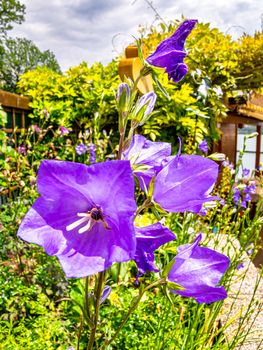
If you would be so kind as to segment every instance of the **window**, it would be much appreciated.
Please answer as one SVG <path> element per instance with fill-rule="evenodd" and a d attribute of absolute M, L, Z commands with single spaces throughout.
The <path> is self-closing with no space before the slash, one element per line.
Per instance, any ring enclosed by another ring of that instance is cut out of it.
<path fill-rule="evenodd" d="M 258 136 L 261 137 L 261 150 L 258 149 L 259 142 L 258 137 L 254 137 L 249 139 L 246 139 L 245 151 L 242 160 L 243 167 L 248 169 L 253 170 L 257 167 L 259 158 L 263 160 L 263 144 L 262 146 L 263 140 L 263 136 L 262 134 Z M 241 150 L 243 149 L 245 140 L 245 136 L 246 136 L 255 132 L 259 132 L 258 131 L 263 128 L 258 127 L 255 125 L 249 125 L 245 124 L 241 126 L 243 127 L 238 127 L 237 130 L 237 144 L 236 161 L 238 161 L 239 155 Z M 241 174 L 241 170 L 238 175 L 240 176 Z M 260 150 L 260 156 L 257 152 L 259 153 Z"/>

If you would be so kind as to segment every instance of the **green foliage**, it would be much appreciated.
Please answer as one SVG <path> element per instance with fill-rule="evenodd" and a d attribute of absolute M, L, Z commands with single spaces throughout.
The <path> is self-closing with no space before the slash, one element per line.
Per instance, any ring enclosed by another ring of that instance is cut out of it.
<path fill-rule="evenodd" d="M 24 20 L 25 9 L 25 5 L 20 2 L 21 1 L 15 0 L 0 0 L 0 32 L 2 35 L 13 28 L 13 23 L 16 23 L 21 24 Z"/>
<path fill-rule="evenodd" d="M 16 86 L 20 76 L 26 72 L 34 69 L 39 66 L 44 66 L 50 69 L 51 71 L 60 72 L 60 68 L 56 59 L 53 53 L 48 50 L 41 52 L 38 48 L 32 41 L 25 38 L 6 38 L 2 42 L 1 50 L 3 51 L 1 57 L 0 68 L 0 79 L 3 89 L 10 91 L 16 91 Z"/>
<path fill-rule="evenodd" d="M 31 106 L 33 109 L 34 117 L 43 119 L 46 115 L 42 113 L 47 110 L 50 122 L 59 125 L 64 125 L 68 127 L 72 127 L 75 131 L 83 130 L 90 127 L 96 113 L 100 116 L 100 129 L 106 128 L 108 131 L 113 127 L 117 127 L 118 116 L 116 110 L 115 93 L 119 81 L 117 73 L 117 65 L 114 61 L 105 67 L 101 63 L 96 63 L 90 67 L 85 63 L 82 63 L 78 66 L 72 68 L 63 75 L 51 71 L 46 68 L 38 68 L 33 71 L 29 71 L 22 76 L 18 84 L 20 92 L 32 98 Z"/>

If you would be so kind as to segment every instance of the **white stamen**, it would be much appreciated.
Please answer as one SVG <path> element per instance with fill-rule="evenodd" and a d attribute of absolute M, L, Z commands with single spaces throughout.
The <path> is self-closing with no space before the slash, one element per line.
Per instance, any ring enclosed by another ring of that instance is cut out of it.
<path fill-rule="evenodd" d="M 79 229 L 78 233 L 81 234 L 87 231 L 90 231 L 92 228 L 96 223 L 96 221 L 94 221 L 94 220 L 90 218 L 90 219 L 86 225 Z"/>
<path fill-rule="evenodd" d="M 66 229 L 68 231 L 70 231 L 77 227 L 83 223 L 89 220 L 89 216 L 88 218 L 85 214 L 85 217 L 83 217 L 80 219 L 67 226 Z"/>
<path fill-rule="evenodd" d="M 91 215 L 87 213 L 77 213 L 77 216 L 80 217 L 88 217 Z"/>

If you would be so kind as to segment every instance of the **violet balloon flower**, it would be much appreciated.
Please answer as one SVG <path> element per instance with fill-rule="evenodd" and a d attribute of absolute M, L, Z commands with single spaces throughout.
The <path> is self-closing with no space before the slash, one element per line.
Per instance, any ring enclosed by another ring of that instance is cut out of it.
<path fill-rule="evenodd" d="M 66 135 L 70 133 L 72 131 L 67 128 L 63 126 L 60 126 L 59 130 L 61 135 Z"/>
<path fill-rule="evenodd" d="M 208 144 L 206 139 L 205 139 L 198 145 L 198 149 L 204 153 L 207 153 L 208 151 Z"/>
<path fill-rule="evenodd" d="M 90 158 L 90 160 L 89 158 L 91 164 L 97 163 L 96 162 L 96 148 L 95 144 L 91 143 L 88 148 L 89 148 Z"/>
<path fill-rule="evenodd" d="M 128 149 L 123 152 L 123 158 L 131 162 L 134 174 L 135 174 L 140 182 L 141 188 L 144 189 L 144 184 L 148 187 L 152 177 L 162 169 L 162 164 L 163 160 L 171 154 L 171 144 L 164 142 L 154 142 L 147 140 L 143 135 L 135 134 Z"/>
<path fill-rule="evenodd" d="M 135 227 L 135 231 L 136 241 L 137 242 L 135 255 L 134 259 L 137 265 L 138 269 L 138 276 L 142 275 L 146 272 L 154 271 L 155 272 L 159 272 L 154 263 L 154 251 L 164 244 L 175 239 L 176 237 L 170 230 L 158 222 L 154 224 L 144 227 Z"/>
<path fill-rule="evenodd" d="M 158 67 L 165 68 L 169 78 L 176 82 L 180 81 L 184 77 L 188 70 L 187 65 L 183 61 L 186 56 L 186 52 L 184 51 L 184 47 L 185 41 L 187 37 L 191 32 L 198 20 L 186 20 L 179 26 L 172 36 L 167 39 L 162 41 L 157 47 L 155 52 L 147 57 L 146 61 L 151 65 Z"/>
<path fill-rule="evenodd" d="M 27 150 L 25 145 L 18 146 L 18 150 L 17 148 L 18 153 L 24 155 L 24 157 L 27 153 Z"/>
<path fill-rule="evenodd" d="M 76 146 L 75 147 L 76 152 L 78 155 L 82 155 L 87 151 L 87 147 L 82 143 Z"/>
<path fill-rule="evenodd" d="M 210 201 L 219 199 L 218 197 L 209 195 L 213 188 L 217 178 L 218 172 L 218 166 L 216 162 L 204 157 L 196 155 L 183 155 L 179 156 L 174 156 L 169 158 L 167 163 L 157 175 L 155 180 L 153 194 L 153 200 L 165 210 L 169 212 L 180 212 L 191 211 L 197 213 L 201 211 L 203 204 Z"/>
<path fill-rule="evenodd" d="M 18 236 L 24 240 L 42 246 L 47 254 L 57 256 L 67 277 L 84 277 L 107 269 L 115 262 L 122 262 L 132 260 L 135 254 L 136 242 L 133 222 L 136 205 L 134 198 L 134 183 L 130 163 L 126 161 L 111 161 L 88 166 L 83 164 L 63 161 L 43 160 L 40 166 L 37 181 L 38 190 L 41 195 L 36 201 L 26 215 L 18 231 Z"/>
<path fill-rule="evenodd" d="M 192 244 L 186 244 L 178 247 L 178 253 L 174 259 L 174 263 L 168 275 L 168 280 L 176 283 L 184 287 L 184 290 L 169 290 L 173 293 L 186 297 L 192 297 L 199 303 L 210 303 L 225 299 L 227 295 L 225 288 L 218 285 L 223 275 L 229 267 L 230 261 L 228 257 L 220 253 L 208 248 L 199 246 L 198 244 L 203 236 L 199 235 Z"/>

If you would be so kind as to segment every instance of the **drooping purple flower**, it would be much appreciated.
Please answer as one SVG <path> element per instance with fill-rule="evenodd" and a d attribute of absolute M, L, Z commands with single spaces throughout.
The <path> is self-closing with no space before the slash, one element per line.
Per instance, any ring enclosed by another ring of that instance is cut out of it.
<path fill-rule="evenodd" d="M 100 299 L 100 304 L 102 304 L 109 296 L 111 292 L 111 287 L 107 285 L 105 285 L 105 286 Z"/>
<path fill-rule="evenodd" d="M 101 295 L 100 300 L 100 304 L 101 304 L 107 299 L 111 292 L 111 287 L 107 285 L 106 284 Z M 94 292 L 90 292 L 92 293 L 88 293 L 88 298 L 93 299 L 94 299 Z"/>
<path fill-rule="evenodd" d="M 253 181 L 249 182 L 249 184 L 244 188 L 243 192 L 246 193 L 251 194 L 255 194 L 256 192 L 256 186 L 254 182 Z"/>
<path fill-rule="evenodd" d="M 244 168 L 242 172 L 242 176 L 245 177 L 247 177 L 249 175 L 250 171 L 250 169 Z"/>
<path fill-rule="evenodd" d="M 27 153 L 27 150 L 25 145 L 18 146 L 18 150 L 17 148 L 18 153 L 24 155 L 24 157 Z"/>
<path fill-rule="evenodd" d="M 149 183 L 153 176 L 161 170 L 163 160 L 171 154 L 171 144 L 164 142 L 154 142 L 147 140 L 143 135 L 136 134 L 133 138 L 129 147 L 123 154 L 124 159 L 129 160 L 131 162 L 134 174 L 136 175 L 140 182 L 142 190 L 144 188 L 144 184 L 148 187 Z"/>
<path fill-rule="evenodd" d="M 37 125 L 32 125 L 34 131 L 39 134 L 40 133 L 42 132 L 42 129 Z"/>
<path fill-rule="evenodd" d="M 181 155 L 183 156 L 170 157 L 170 160 L 157 175 L 155 181 L 153 195 L 153 200 L 160 205 L 164 210 L 171 212 L 180 212 L 191 211 L 196 213 L 200 212 L 204 203 L 220 198 L 209 195 L 213 188 L 217 178 L 218 172 L 218 165 L 213 161 L 204 157 L 196 155 Z"/>
<path fill-rule="evenodd" d="M 63 126 L 60 126 L 59 130 L 61 135 L 66 135 L 70 133 L 72 131 L 67 128 Z"/>
<path fill-rule="evenodd" d="M 96 163 L 96 151 L 95 153 L 96 148 L 95 144 L 92 143 L 88 145 L 90 146 L 88 147 L 90 155 L 90 163 L 92 164 Z"/>
<path fill-rule="evenodd" d="M 233 200 L 236 205 L 238 205 L 240 200 L 241 196 L 240 190 L 238 188 L 234 187 L 233 190 Z"/>
<path fill-rule="evenodd" d="M 224 287 L 218 285 L 223 275 L 229 267 L 230 261 L 228 257 L 220 253 L 208 248 L 199 246 L 198 244 L 203 236 L 199 235 L 192 244 L 186 244 L 178 247 L 178 253 L 174 259 L 174 263 L 168 275 L 168 280 L 176 283 L 184 287 L 184 290 L 171 290 L 171 292 L 186 297 L 192 297 L 199 303 L 210 303 L 225 299 L 227 295 Z"/>
<path fill-rule="evenodd" d="M 186 20 L 179 26 L 172 36 L 167 39 L 162 41 L 158 46 L 153 54 L 149 55 L 146 60 L 149 64 L 157 67 L 166 68 L 166 73 L 168 73 L 168 77 L 175 82 L 179 81 L 184 77 L 188 70 L 187 65 L 183 61 L 186 55 L 184 48 L 185 41 L 187 37 L 191 32 L 198 20 Z"/>
<path fill-rule="evenodd" d="M 37 183 L 40 196 L 26 215 L 18 231 L 18 236 L 28 242 L 34 243 L 43 247 L 48 255 L 56 255 L 68 277 L 84 277 L 107 269 L 115 262 L 121 262 L 130 260 L 134 258 L 136 243 L 133 220 L 136 207 L 134 196 L 134 183 L 130 163 L 126 161 L 111 161 L 88 166 L 78 163 L 62 161 L 44 160 L 40 165 Z"/>
<path fill-rule="evenodd" d="M 80 145 L 75 146 L 76 153 L 79 155 L 83 155 L 87 150 L 87 147 L 82 143 L 78 144 Z"/>
<path fill-rule="evenodd" d="M 203 152 L 206 153 L 208 152 L 208 144 L 206 139 L 205 139 L 198 145 L 198 149 Z"/>
<path fill-rule="evenodd" d="M 137 242 L 135 255 L 134 259 L 137 265 L 138 269 L 138 276 L 140 276 L 147 272 L 153 271 L 159 272 L 154 263 L 154 251 L 164 244 L 176 238 L 174 234 L 167 228 L 158 222 L 158 223 L 153 224 L 146 227 L 135 227 L 136 242 Z"/>

